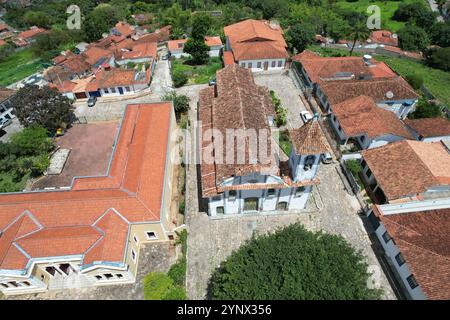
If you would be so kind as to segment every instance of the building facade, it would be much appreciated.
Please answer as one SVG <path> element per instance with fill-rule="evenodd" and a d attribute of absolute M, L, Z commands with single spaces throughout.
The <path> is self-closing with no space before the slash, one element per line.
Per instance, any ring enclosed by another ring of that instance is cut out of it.
<path fill-rule="evenodd" d="M 10 100 L 14 94 L 14 91 L 9 89 L 4 88 L 0 88 L 0 129 L 4 123 L 5 124 L 11 120 L 12 120 L 14 116 L 13 111 Z"/>
<path fill-rule="evenodd" d="M 174 151 L 170 136 L 176 128 L 174 111 L 171 103 L 156 103 L 152 104 L 128 105 L 117 136 L 110 165 L 105 176 L 75 178 L 69 190 L 0 194 L 0 291 L 6 295 L 40 292 L 48 290 L 130 283 L 135 281 L 140 250 L 144 244 L 160 241 L 172 241 L 175 236 L 171 213 L 172 187 L 174 183 L 173 168 L 170 156 Z"/>

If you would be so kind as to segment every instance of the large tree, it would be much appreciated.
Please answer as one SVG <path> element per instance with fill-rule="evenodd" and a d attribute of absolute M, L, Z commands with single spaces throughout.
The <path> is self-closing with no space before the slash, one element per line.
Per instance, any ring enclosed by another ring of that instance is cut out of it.
<path fill-rule="evenodd" d="M 353 249 L 342 237 L 319 232 L 315 233 L 308 231 L 300 224 L 294 224 L 272 234 L 260 236 L 252 239 L 242 246 L 229 257 L 211 277 L 209 289 L 210 298 L 217 299 L 274 300 L 285 299 L 377 299 L 382 292 L 378 289 L 370 289 L 368 285 L 369 275 L 364 257 Z"/>
<path fill-rule="evenodd" d="M 303 51 L 309 44 L 313 43 L 315 34 L 315 29 L 313 25 L 307 24 L 296 24 L 290 28 L 286 33 L 286 38 L 289 45 L 294 48 L 299 52 Z"/>
<path fill-rule="evenodd" d="M 421 28 L 413 25 L 408 25 L 398 30 L 399 44 L 400 48 L 407 51 L 421 51 L 425 49 L 430 43 L 427 33 Z"/>
<path fill-rule="evenodd" d="M 208 31 L 212 24 L 212 20 L 210 16 L 205 14 L 196 14 L 193 19 L 193 26 L 190 38 L 189 38 L 184 47 L 184 51 L 192 56 L 192 62 L 195 64 L 203 64 L 207 62 L 209 57 L 208 52 L 209 48 L 205 43 L 205 36 L 207 35 Z"/>
<path fill-rule="evenodd" d="M 440 69 L 445 71 L 450 72 L 450 47 L 445 47 L 447 48 L 433 48 L 429 50 L 427 50 L 426 55 L 426 64 L 430 66 L 431 67 Z"/>
<path fill-rule="evenodd" d="M 55 132 L 59 127 L 68 125 L 73 121 L 74 117 L 72 104 L 68 98 L 62 95 L 55 89 L 46 86 L 41 88 L 35 85 L 26 85 L 26 86 L 18 90 L 11 100 L 11 104 L 18 119 L 23 126 L 28 127 L 35 125 L 39 125 L 45 128 L 51 132 Z"/>
<path fill-rule="evenodd" d="M 357 21 L 354 26 L 353 24 L 350 28 L 349 36 L 353 43 L 350 51 L 350 55 L 352 55 L 355 46 L 357 41 L 365 41 L 370 37 L 371 31 L 368 29 L 365 21 Z"/>

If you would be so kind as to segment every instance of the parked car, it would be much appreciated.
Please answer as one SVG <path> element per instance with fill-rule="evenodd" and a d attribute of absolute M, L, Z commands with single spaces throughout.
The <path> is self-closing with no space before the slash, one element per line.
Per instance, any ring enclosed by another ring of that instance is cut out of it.
<path fill-rule="evenodd" d="M 93 96 L 89 97 L 87 104 L 88 104 L 88 107 L 93 107 L 95 104 L 97 100 L 97 97 Z"/>
<path fill-rule="evenodd" d="M 10 123 L 11 125 L 12 120 L 10 119 L 0 119 L 0 129 L 2 129 L 9 125 Z"/>
<path fill-rule="evenodd" d="M 300 115 L 302 119 L 305 123 L 312 119 L 313 117 L 309 111 L 303 111 L 299 113 L 301 114 Z"/>
<path fill-rule="evenodd" d="M 210 79 L 208 83 L 210 87 L 211 86 L 216 85 L 216 80 L 217 79 L 214 78 Z"/>
<path fill-rule="evenodd" d="M 321 159 L 322 163 L 327 164 L 331 163 L 333 159 L 331 154 L 328 151 L 327 153 L 324 153 L 321 155 Z"/>

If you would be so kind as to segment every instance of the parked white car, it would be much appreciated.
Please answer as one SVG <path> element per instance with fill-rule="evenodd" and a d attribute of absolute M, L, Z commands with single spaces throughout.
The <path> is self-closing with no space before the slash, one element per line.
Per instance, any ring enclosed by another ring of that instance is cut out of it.
<path fill-rule="evenodd" d="M 322 163 L 327 164 L 328 164 L 332 163 L 333 157 L 332 159 L 332 155 L 328 152 L 324 153 L 321 156 Z"/>
<path fill-rule="evenodd" d="M 304 111 L 300 112 L 300 115 L 303 121 L 306 123 L 313 118 L 313 117 L 309 111 Z"/>

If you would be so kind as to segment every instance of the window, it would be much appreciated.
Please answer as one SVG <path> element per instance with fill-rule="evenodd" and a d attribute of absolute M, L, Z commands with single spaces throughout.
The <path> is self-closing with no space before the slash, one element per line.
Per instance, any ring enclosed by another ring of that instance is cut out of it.
<path fill-rule="evenodd" d="M 147 233 L 146 231 L 147 238 L 150 240 L 157 239 L 157 237 L 155 233 L 155 232 L 148 231 Z"/>
<path fill-rule="evenodd" d="M 136 260 L 136 254 L 134 250 L 132 248 L 131 254 L 133 262 L 134 261 Z"/>
<path fill-rule="evenodd" d="M 338 130 L 341 131 L 342 129 L 341 125 L 339 125 Z"/>
<path fill-rule="evenodd" d="M 219 214 L 224 214 L 224 207 L 222 206 L 218 206 L 220 207 L 216 207 L 216 213 Z"/>
<path fill-rule="evenodd" d="M 4 283 L 0 283 L 2 287 L 7 288 L 8 288 L 8 285 Z"/>
<path fill-rule="evenodd" d="M 125 89 L 127 92 L 130 92 L 131 90 L 129 86 L 126 86 Z"/>
<path fill-rule="evenodd" d="M 137 243 L 139 242 L 139 241 L 137 236 L 135 234 L 133 238 L 136 244 Z"/>
<path fill-rule="evenodd" d="M 245 69 L 245 63 L 243 63 L 245 62 L 241 63 L 241 67 L 244 67 Z"/>
<path fill-rule="evenodd" d="M 367 166 L 367 164 L 365 160 L 363 159 L 361 162 L 361 166 L 364 168 L 368 167 Z"/>
<path fill-rule="evenodd" d="M 305 191 L 305 187 L 303 186 L 299 187 L 297 187 L 295 191 L 295 197 L 300 197 L 303 193 Z"/>
<path fill-rule="evenodd" d="M 317 158 L 313 155 L 310 155 L 306 157 L 304 164 L 304 170 L 307 171 L 311 169 L 316 159 Z"/>
<path fill-rule="evenodd" d="M 123 277 L 123 275 L 121 274 L 116 274 L 116 276 L 118 279 L 122 279 Z"/>
<path fill-rule="evenodd" d="M 103 89 L 105 93 L 109 93 L 108 88 L 105 88 Z"/>
<path fill-rule="evenodd" d="M 183 48 L 184 43 L 183 45 L 183 43 L 178 43 L 178 48 Z"/>
<path fill-rule="evenodd" d="M 217 197 L 212 197 L 212 201 L 220 201 L 221 199 L 221 197 L 219 196 L 215 196 Z"/>
<path fill-rule="evenodd" d="M 248 68 L 250 68 L 251 70 L 252 66 L 252 62 L 249 62 L 248 64 Z"/>
<path fill-rule="evenodd" d="M 366 175 L 369 179 L 372 175 L 372 173 L 370 169 L 367 169 L 366 174 Z"/>
<path fill-rule="evenodd" d="M 98 275 L 97 275 L 94 277 L 98 280 L 102 280 L 102 276 Z"/>
<path fill-rule="evenodd" d="M 278 67 L 282 67 L 282 65 L 283 61 L 281 60 L 279 60 L 278 63 Z"/>
<path fill-rule="evenodd" d="M 276 192 L 275 193 L 275 189 L 268 189 L 267 197 L 269 198 L 273 198 L 274 197 Z"/>
<path fill-rule="evenodd" d="M 384 238 L 385 243 L 387 243 L 392 239 L 388 233 L 387 230 L 382 236 L 383 240 Z"/>
<path fill-rule="evenodd" d="M 396 260 L 399 266 L 402 266 L 405 262 L 405 261 L 402 255 L 400 254 L 402 253 L 398 253 L 395 257 Z"/>
<path fill-rule="evenodd" d="M 257 68 L 261 68 L 261 63 L 259 60 L 257 63 Z"/>
<path fill-rule="evenodd" d="M 230 190 L 229 193 L 229 201 L 233 201 L 235 200 L 237 195 L 237 191 L 235 190 Z"/>
<path fill-rule="evenodd" d="M 115 88 L 111 88 L 111 93 L 116 93 L 116 89 Z"/>
<path fill-rule="evenodd" d="M 276 61 L 272 61 L 271 63 L 271 67 L 274 68 L 276 65 Z"/>
<path fill-rule="evenodd" d="M 379 227 L 380 223 L 378 219 L 374 214 L 373 212 L 369 214 L 368 219 L 371 224 L 375 230 Z"/>
<path fill-rule="evenodd" d="M 407 281 L 409 285 L 411 288 L 412 289 L 416 288 L 418 285 L 418 284 L 414 276 L 413 275 L 409 275 L 411 276 L 407 277 Z"/>
<path fill-rule="evenodd" d="M 246 198 L 244 201 L 244 211 L 257 211 L 258 209 L 258 198 Z"/>
<path fill-rule="evenodd" d="M 365 138 L 365 137 L 363 134 L 361 137 L 361 142 L 364 142 Z"/>
<path fill-rule="evenodd" d="M 114 275 L 107 273 L 109 274 L 104 274 L 104 275 L 106 278 L 108 280 L 114 277 L 112 276 Z"/>

